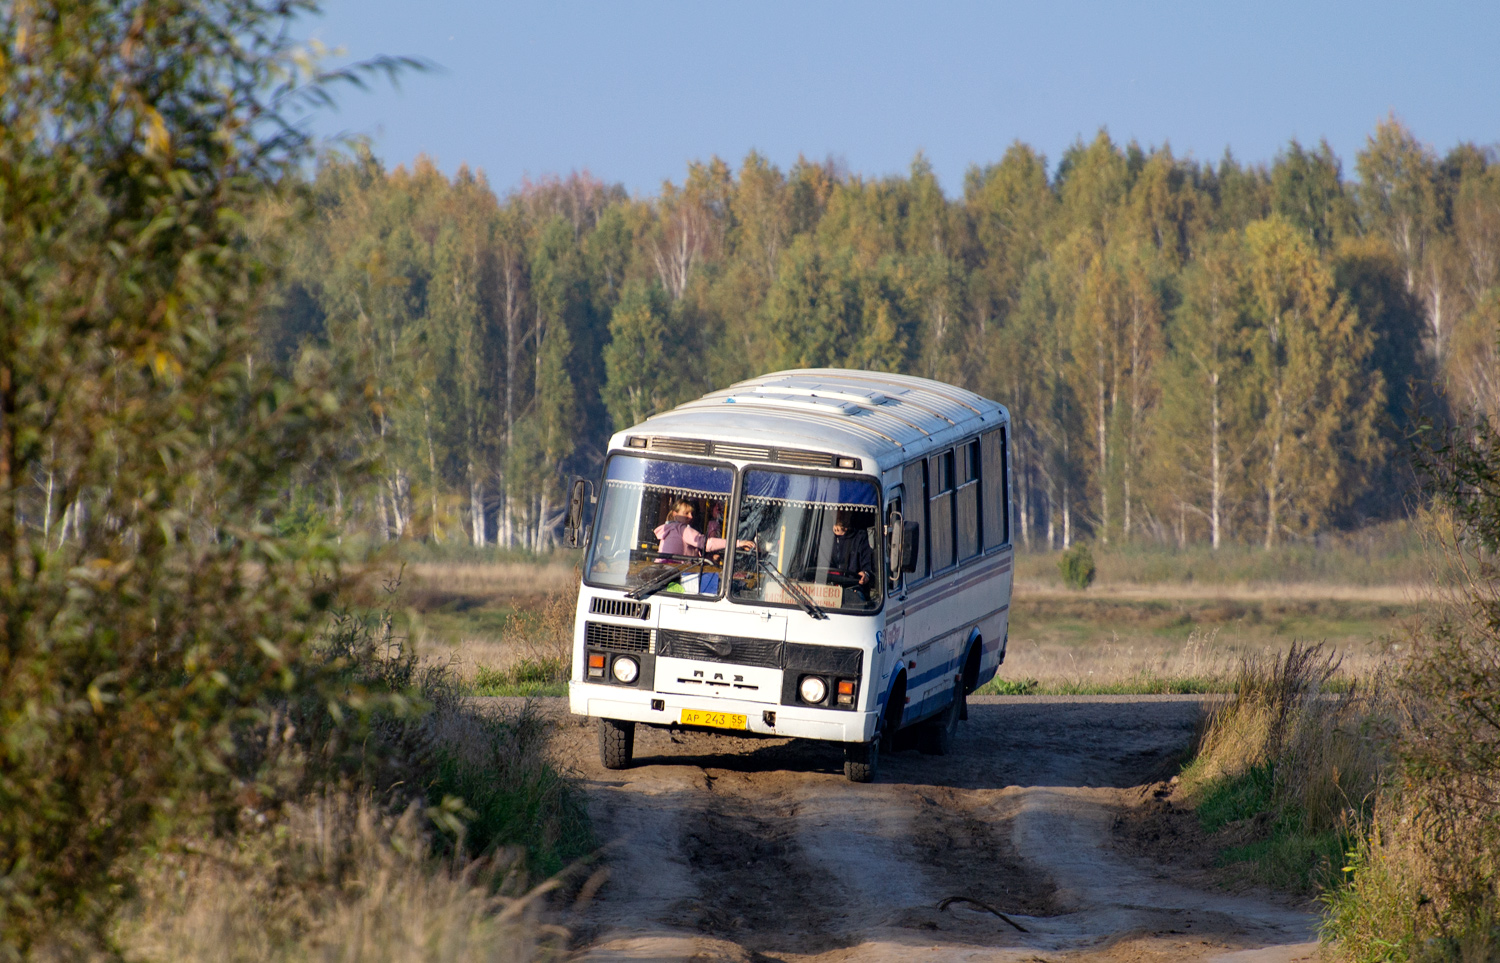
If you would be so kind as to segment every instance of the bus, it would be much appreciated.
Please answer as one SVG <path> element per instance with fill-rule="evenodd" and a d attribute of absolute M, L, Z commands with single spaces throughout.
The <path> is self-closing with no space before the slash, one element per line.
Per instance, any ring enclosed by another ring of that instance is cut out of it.
<path fill-rule="evenodd" d="M 935 756 L 950 752 L 969 694 L 992 678 L 1005 657 L 1012 578 L 1009 413 L 1005 407 L 962 388 L 922 378 L 854 370 L 806 369 L 775 372 L 710 393 L 612 435 L 598 484 L 577 478 L 569 491 L 564 543 L 584 551 L 569 690 L 571 712 L 596 719 L 601 763 L 612 770 L 631 766 L 637 725 L 757 736 L 794 737 L 842 744 L 847 779 L 868 783 L 897 738 Z"/>

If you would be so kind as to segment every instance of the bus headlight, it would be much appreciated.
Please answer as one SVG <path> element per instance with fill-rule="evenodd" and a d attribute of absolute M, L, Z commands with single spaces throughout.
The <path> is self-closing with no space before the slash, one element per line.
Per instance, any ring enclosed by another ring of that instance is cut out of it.
<path fill-rule="evenodd" d="M 822 678 L 815 676 L 804 676 L 801 681 L 799 687 L 799 693 L 803 701 L 810 704 L 821 704 L 825 700 L 828 690 L 827 684 Z"/>
<path fill-rule="evenodd" d="M 615 659 L 613 663 L 612 672 L 616 680 L 623 684 L 633 684 L 639 676 L 639 667 L 635 659 L 623 656 Z"/>

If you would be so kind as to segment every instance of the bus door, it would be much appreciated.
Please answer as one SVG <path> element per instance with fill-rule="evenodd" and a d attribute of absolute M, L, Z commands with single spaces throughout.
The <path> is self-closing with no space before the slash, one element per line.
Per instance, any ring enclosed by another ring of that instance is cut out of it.
<path fill-rule="evenodd" d="M 905 617 L 906 601 L 905 578 L 898 566 L 892 566 L 888 551 L 882 567 L 888 579 L 883 629 L 877 639 L 876 656 L 871 675 L 876 684 L 876 692 L 884 695 L 889 689 L 891 677 L 901 667 L 906 625 Z M 888 547 L 891 543 L 891 529 L 894 517 L 902 511 L 902 489 L 898 487 L 890 491 L 885 513 L 887 537 L 884 543 Z"/>

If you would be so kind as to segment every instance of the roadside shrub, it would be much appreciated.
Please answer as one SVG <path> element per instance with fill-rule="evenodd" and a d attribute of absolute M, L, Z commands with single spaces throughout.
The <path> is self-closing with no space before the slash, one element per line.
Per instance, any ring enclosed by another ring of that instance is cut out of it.
<path fill-rule="evenodd" d="M 1096 566 L 1092 552 L 1086 543 L 1079 542 L 1060 555 L 1058 566 L 1063 582 L 1067 587 L 1080 591 L 1085 590 L 1093 583 L 1096 573 Z"/>
<path fill-rule="evenodd" d="M 1354 850 L 1345 886 L 1329 894 L 1325 935 L 1355 960 L 1490 960 L 1500 957 L 1500 564 L 1500 431 L 1482 416 L 1446 433 L 1429 433 L 1435 440 L 1419 449 L 1419 464 L 1436 505 L 1426 519 L 1434 550 L 1442 565 L 1426 621 L 1409 634 L 1411 654 L 1402 670 L 1406 722 L 1400 743 L 1400 776 L 1379 799 L 1371 831 Z"/>

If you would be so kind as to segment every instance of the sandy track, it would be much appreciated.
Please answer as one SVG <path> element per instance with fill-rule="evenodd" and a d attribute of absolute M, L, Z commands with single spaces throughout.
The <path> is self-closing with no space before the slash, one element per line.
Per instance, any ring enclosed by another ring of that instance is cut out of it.
<path fill-rule="evenodd" d="M 555 751 L 584 778 L 599 838 L 610 841 L 610 879 L 594 900 L 569 919 L 583 961 L 965 961 L 1234 959 L 1272 961 L 1312 958 L 1314 918 L 1305 910 L 1261 896 L 1228 894 L 1192 870 L 1142 860 L 1116 836 L 1117 816 L 1142 797 L 1138 787 L 1163 777 L 1190 739 L 1203 705 L 1192 697 L 984 697 L 974 701 L 953 755 L 939 759 L 908 751 L 886 756 L 875 785 L 847 784 L 836 746 L 639 729 L 635 769 L 610 773 L 596 761 L 593 725 L 574 725 L 561 700 L 546 700 L 561 719 Z M 1026 933 L 967 902 L 936 909 L 950 895 L 976 900 L 1009 915 Z"/>

